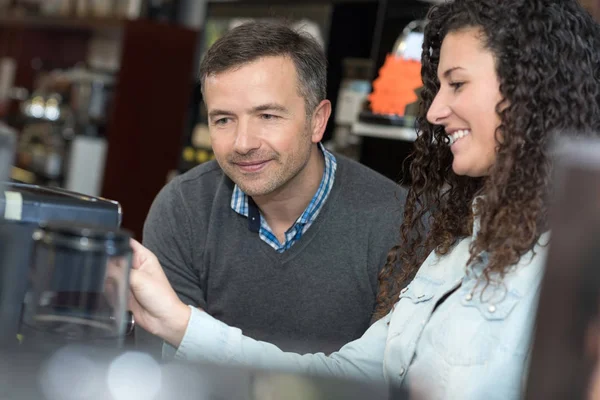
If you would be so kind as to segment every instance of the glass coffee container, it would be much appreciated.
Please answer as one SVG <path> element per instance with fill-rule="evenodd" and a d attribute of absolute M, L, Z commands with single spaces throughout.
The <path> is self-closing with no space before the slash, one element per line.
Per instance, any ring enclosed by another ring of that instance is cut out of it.
<path fill-rule="evenodd" d="M 29 288 L 25 301 L 23 320 L 23 339 L 25 343 L 52 345 L 76 342 L 113 347 L 121 347 L 126 333 L 132 326 L 131 314 L 127 312 L 129 275 L 132 261 L 131 236 L 127 231 L 96 226 L 74 224 L 73 222 L 50 222 L 42 224 L 33 234 L 34 241 Z"/>

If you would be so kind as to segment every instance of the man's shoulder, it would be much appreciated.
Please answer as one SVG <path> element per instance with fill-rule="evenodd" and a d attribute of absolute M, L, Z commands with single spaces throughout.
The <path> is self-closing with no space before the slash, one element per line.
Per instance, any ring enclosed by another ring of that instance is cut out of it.
<path fill-rule="evenodd" d="M 168 215 L 172 218 L 180 218 L 179 222 L 189 222 L 190 219 L 196 222 L 207 218 L 215 204 L 228 205 L 233 186 L 215 161 L 210 161 L 195 167 L 175 177 L 164 186 L 154 200 L 149 215 L 149 219 L 162 221 L 164 215 Z"/>
<path fill-rule="evenodd" d="M 336 154 L 336 158 L 340 169 L 340 174 L 342 190 L 354 192 L 362 196 L 371 197 L 376 197 L 392 195 L 397 195 L 399 199 L 404 200 L 407 191 L 399 184 L 389 178 L 370 168 L 356 161 L 341 155 Z"/>
<path fill-rule="evenodd" d="M 341 223 L 347 230 L 358 230 L 372 235 L 374 231 L 385 251 L 397 241 L 397 232 L 401 222 L 403 209 L 406 199 L 407 190 L 396 182 L 360 163 L 343 156 L 335 155 L 338 161 L 339 175 L 336 170 L 335 185 L 337 189 L 328 208 L 332 213 L 332 218 L 338 221 L 334 226 L 338 230 Z"/>
<path fill-rule="evenodd" d="M 213 160 L 201 164 L 173 178 L 169 183 L 170 190 L 181 192 L 182 196 L 198 196 L 203 197 L 209 194 L 214 195 L 219 186 L 223 182 L 225 175 L 217 162 Z"/>
<path fill-rule="evenodd" d="M 216 160 L 212 160 L 198 165 L 183 173 L 177 176 L 175 179 L 182 183 L 193 181 L 203 181 L 218 180 L 223 176 L 223 172 Z"/>

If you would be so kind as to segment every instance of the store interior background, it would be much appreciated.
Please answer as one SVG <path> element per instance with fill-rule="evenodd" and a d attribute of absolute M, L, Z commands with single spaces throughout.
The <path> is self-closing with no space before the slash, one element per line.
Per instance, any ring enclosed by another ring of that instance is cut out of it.
<path fill-rule="evenodd" d="M 334 111 L 323 139 L 328 147 L 353 158 L 398 182 L 407 185 L 405 158 L 411 149 L 415 134 L 411 111 L 407 108 L 405 118 L 378 118 L 369 113 L 367 97 L 379 72 L 407 24 L 424 18 L 433 0 L 243 0 L 217 1 L 195 0 L 0 0 L 0 120 L 18 133 L 18 145 L 11 179 L 19 182 L 60 187 L 75 192 L 119 201 L 123 210 L 123 226 L 141 240 L 143 223 L 153 199 L 170 178 L 213 158 L 198 81 L 198 66 L 204 50 L 230 27 L 247 19 L 285 18 L 303 26 L 322 40 L 329 62 L 328 93 Z M 600 20 L 600 0 L 581 0 L 594 16 Z"/>

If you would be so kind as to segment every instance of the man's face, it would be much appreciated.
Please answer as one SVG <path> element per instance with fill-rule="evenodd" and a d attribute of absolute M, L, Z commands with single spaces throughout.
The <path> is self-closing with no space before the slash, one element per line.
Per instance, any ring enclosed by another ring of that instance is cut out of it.
<path fill-rule="evenodd" d="M 321 140 L 322 132 L 312 127 L 311 118 L 307 118 L 304 98 L 298 93 L 298 77 L 293 60 L 279 55 L 278 57 L 266 57 L 240 67 L 217 74 L 207 76 L 204 83 L 204 100 L 207 107 L 209 127 L 213 151 L 218 162 L 225 173 L 249 196 L 262 196 L 270 194 L 294 182 L 309 161 L 315 143 Z"/>

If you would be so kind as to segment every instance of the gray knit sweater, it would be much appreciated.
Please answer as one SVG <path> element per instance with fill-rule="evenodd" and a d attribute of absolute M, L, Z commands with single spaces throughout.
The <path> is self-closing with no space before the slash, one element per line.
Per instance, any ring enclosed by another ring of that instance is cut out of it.
<path fill-rule="evenodd" d="M 342 345 L 361 336 L 370 324 L 377 290 L 377 274 L 384 264 L 388 250 L 398 242 L 402 208 L 406 193 L 399 185 L 360 164 L 337 155 L 338 164 L 334 186 L 318 217 L 301 239 L 284 253 L 278 253 L 260 239 L 258 234 L 249 230 L 247 219 L 233 211 L 230 206 L 233 184 L 224 174 L 216 162 L 205 163 L 176 178 L 164 187 L 153 203 L 144 228 L 143 243 L 156 254 L 176 292 L 186 304 L 199 306 L 221 321 L 241 329 L 245 334 L 257 339 L 271 342 L 288 351 L 305 352 L 332 352 Z"/>

